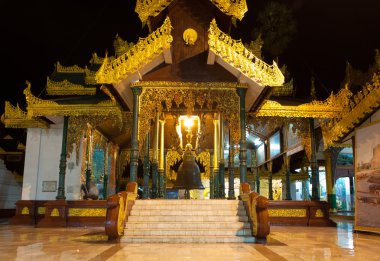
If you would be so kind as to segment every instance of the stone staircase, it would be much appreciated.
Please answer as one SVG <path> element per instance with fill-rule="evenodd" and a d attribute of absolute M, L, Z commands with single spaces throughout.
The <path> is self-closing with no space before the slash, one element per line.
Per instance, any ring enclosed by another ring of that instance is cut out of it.
<path fill-rule="evenodd" d="M 124 235 L 120 241 L 130 243 L 230 243 L 234 242 L 239 243 L 246 242 L 248 243 L 255 242 L 255 238 L 252 236 L 250 224 L 244 207 L 242 201 L 232 200 L 136 200 L 125 227 Z"/>

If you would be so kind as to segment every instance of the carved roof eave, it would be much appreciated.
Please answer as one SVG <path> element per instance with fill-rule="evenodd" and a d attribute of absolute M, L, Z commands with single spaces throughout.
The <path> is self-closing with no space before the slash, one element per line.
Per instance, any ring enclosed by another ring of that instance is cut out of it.
<path fill-rule="evenodd" d="M 57 102 L 49 100 L 44 100 L 36 97 L 32 94 L 30 90 L 31 86 L 29 82 L 28 85 L 24 92 L 27 102 L 27 117 L 30 118 L 41 116 L 92 116 L 117 117 L 121 123 L 122 119 L 122 112 L 120 108 L 115 99 L 111 97 L 111 100 L 102 101 L 96 104 L 58 104 Z M 107 95 L 110 95 L 109 92 L 106 92 Z"/>
<path fill-rule="evenodd" d="M 214 89 L 227 89 L 248 88 L 248 84 L 233 82 L 183 82 L 161 81 L 138 81 L 140 82 L 135 82 L 130 85 L 131 88 L 138 87 L 146 88 L 163 89 L 171 89 L 175 88 L 182 89 L 192 89 L 197 90 L 197 89 L 201 90 L 203 89 L 207 90 Z"/>
<path fill-rule="evenodd" d="M 47 95 L 53 95 L 51 96 L 60 95 L 64 96 L 67 95 L 95 95 L 96 93 L 96 88 L 95 86 L 87 87 L 82 86 L 84 85 L 76 84 L 72 83 L 67 80 L 59 81 L 54 81 L 47 77 L 47 82 L 46 89 Z"/>
<path fill-rule="evenodd" d="M 174 0 L 137 0 L 136 2 L 135 11 L 139 16 L 140 19 L 143 24 L 145 24 L 150 16 L 154 17 L 158 15 L 170 5 L 173 1 Z"/>
<path fill-rule="evenodd" d="M 214 55 L 219 57 L 228 64 L 239 71 L 243 75 L 252 80 L 261 86 L 282 86 L 285 79 L 283 74 L 274 61 L 271 66 L 258 58 L 245 47 L 240 40 L 234 40 L 229 35 L 222 32 L 217 26 L 215 19 L 210 24 L 208 36 L 209 51 L 211 52 L 208 59 L 208 64 L 212 64 L 216 61 Z"/>
<path fill-rule="evenodd" d="M 4 124 L 6 128 L 49 128 L 50 124 L 46 120 L 39 118 L 35 117 L 31 118 L 28 118 L 27 113 L 21 110 L 18 105 L 16 107 L 12 105 L 9 101 L 5 101 L 5 111 L 2 117 L 2 121 Z"/>
<path fill-rule="evenodd" d="M 59 61 L 58 61 L 56 65 L 56 72 L 61 73 L 84 73 L 85 71 L 85 69 L 80 67 L 81 66 L 76 65 L 70 66 L 62 66 Z"/>
<path fill-rule="evenodd" d="M 314 101 L 310 103 L 303 104 L 296 106 L 290 106 L 282 105 L 275 101 L 270 100 L 266 100 L 262 106 L 258 111 L 252 114 L 258 117 L 277 117 L 300 118 L 314 118 L 325 119 L 338 118 L 343 112 L 347 110 L 352 94 L 349 89 L 342 89 L 337 95 L 331 94 L 329 98 L 324 101 Z"/>
<path fill-rule="evenodd" d="M 352 109 L 343 113 L 339 120 L 335 122 L 328 122 L 324 124 L 321 124 L 325 147 L 326 148 L 335 144 L 339 143 L 365 121 L 369 116 L 375 112 L 380 109 L 380 73 L 373 75 L 373 81 L 362 88 L 364 89 L 353 97 L 352 101 L 355 105 Z"/>
<path fill-rule="evenodd" d="M 212 3 L 221 11 L 227 15 L 229 15 L 234 17 L 240 20 L 242 20 L 245 14 L 248 10 L 246 2 L 246 0 L 234 0 L 236 1 L 230 0 L 211 0 Z"/>
<path fill-rule="evenodd" d="M 100 68 L 96 73 L 95 78 L 97 83 L 117 84 L 123 79 L 127 78 L 135 73 L 139 73 L 140 69 L 147 65 L 158 56 L 163 55 L 166 62 L 171 63 L 171 53 L 166 50 L 170 50 L 173 39 L 171 32 L 172 28 L 169 17 L 167 17 L 162 26 L 145 38 L 141 38 L 136 44 L 125 53 L 112 61 L 108 61 L 108 57 L 104 57 L 104 61 Z"/>

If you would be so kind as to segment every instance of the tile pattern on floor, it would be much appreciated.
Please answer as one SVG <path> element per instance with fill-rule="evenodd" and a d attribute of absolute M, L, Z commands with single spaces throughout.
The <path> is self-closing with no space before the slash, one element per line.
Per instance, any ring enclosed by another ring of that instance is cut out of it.
<path fill-rule="evenodd" d="M 380 236 L 373 234 L 354 233 L 352 223 L 348 222 L 340 222 L 337 228 L 328 227 L 324 228 L 312 227 L 271 227 L 271 233 L 266 243 L 261 244 L 239 243 L 209 244 L 148 244 L 109 243 L 104 232 L 104 228 L 35 228 L 24 226 L 12 226 L 5 224 L 0 225 L 0 260 L 92 260 L 121 260 L 125 261 L 156 260 L 205 260 L 209 261 L 216 260 L 273 260 L 277 261 L 288 260 L 378 260 L 378 254 L 380 250 Z"/>

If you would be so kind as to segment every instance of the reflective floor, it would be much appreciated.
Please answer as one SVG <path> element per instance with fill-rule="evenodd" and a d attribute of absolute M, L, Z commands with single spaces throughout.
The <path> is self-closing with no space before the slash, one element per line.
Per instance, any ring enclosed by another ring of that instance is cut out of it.
<path fill-rule="evenodd" d="M 0 260 L 131 260 L 135 261 L 146 260 L 208 260 L 297 260 L 380 260 L 380 236 L 372 234 L 354 233 L 352 229 L 352 222 L 339 222 L 337 228 L 287 227 L 271 227 L 271 234 L 266 243 L 258 244 L 116 244 L 107 242 L 103 228 L 56 228 L 52 229 L 42 228 L 35 228 L 24 226 L 11 226 L 4 223 L 0 225 Z"/>

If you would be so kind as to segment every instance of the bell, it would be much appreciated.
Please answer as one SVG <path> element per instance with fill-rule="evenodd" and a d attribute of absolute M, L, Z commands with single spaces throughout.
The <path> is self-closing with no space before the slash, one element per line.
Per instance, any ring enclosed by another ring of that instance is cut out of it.
<path fill-rule="evenodd" d="M 179 167 L 176 180 L 174 185 L 173 188 L 178 189 L 185 189 L 187 194 L 184 198 L 188 198 L 188 191 L 192 189 L 204 189 L 204 187 L 201 181 L 200 170 L 196 162 L 195 163 L 195 158 L 191 151 L 192 150 L 186 150 L 184 153 L 183 157 L 183 161 Z"/>

